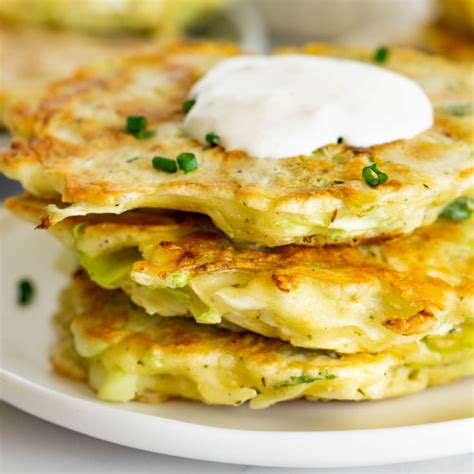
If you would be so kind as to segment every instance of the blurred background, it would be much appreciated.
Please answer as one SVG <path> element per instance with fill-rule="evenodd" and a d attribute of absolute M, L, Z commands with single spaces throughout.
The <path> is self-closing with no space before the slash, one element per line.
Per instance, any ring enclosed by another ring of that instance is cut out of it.
<path fill-rule="evenodd" d="M 178 38 L 205 38 L 238 42 L 243 49 L 263 52 L 282 45 L 297 45 L 310 41 L 320 41 L 367 45 L 372 47 L 398 45 L 416 47 L 435 54 L 445 55 L 456 61 L 474 61 L 474 0 L 0 0 L 0 125 L 2 129 L 0 146 L 8 146 L 9 135 L 15 135 L 10 119 L 13 110 L 23 107 L 32 107 L 42 94 L 48 84 L 69 74 L 82 65 L 140 48 L 152 48 L 155 42 Z M 0 199 L 19 190 L 16 184 L 0 176 Z"/>

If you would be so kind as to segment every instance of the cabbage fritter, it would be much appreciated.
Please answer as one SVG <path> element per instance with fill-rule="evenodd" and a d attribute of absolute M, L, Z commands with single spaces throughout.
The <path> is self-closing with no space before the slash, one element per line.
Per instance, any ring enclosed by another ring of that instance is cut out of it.
<path fill-rule="evenodd" d="M 108 33 L 139 32 L 158 32 L 162 34 L 179 34 L 198 16 L 226 5 L 227 0 L 82 0 L 1 0 L 0 5 L 0 20 L 7 23 L 45 26 L 60 29 L 84 31 L 103 34 Z"/>
<path fill-rule="evenodd" d="M 437 0 L 440 5 L 440 16 L 436 22 L 421 29 L 415 40 L 415 46 L 430 52 L 443 55 L 455 60 L 464 61 L 474 61 L 474 0 Z"/>
<path fill-rule="evenodd" d="M 432 53 L 442 55 L 454 60 L 463 61 L 472 63 L 474 60 L 474 39 L 448 30 L 444 26 L 436 24 L 428 26 L 421 30 L 416 40 L 416 46 Z"/>
<path fill-rule="evenodd" d="M 1 70 L 0 93 L 0 125 L 8 125 L 9 108 L 19 101 L 24 108 L 42 96 L 48 84 L 73 73 L 79 66 L 101 60 L 116 54 L 123 53 L 137 47 L 142 44 L 143 40 L 136 39 L 100 38 L 92 38 L 78 34 L 34 29 L 5 28 L 3 25 L 0 29 L 0 58 Z"/>
<path fill-rule="evenodd" d="M 62 199 L 68 206 L 51 206 L 43 225 L 50 225 L 69 216 L 97 213 L 120 213 L 140 207 L 166 208 L 207 214 L 231 239 L 273 246 L 294 243 L 309 245 L 358 241 L 408 233 L 420 226 L 433 223 L 444 205 L 473 188 L 473 77 L 469 67 L 411 50 L 392 50 L 383 66 L 416 80 L 431 99 L 436 115 L 434 127 L 411 140 L 401 140 L 368 148 L 351 148 L 342 143 L 315 150 L 312 155 L 279 160 L 252 158 L 239 151 L 227 152 L 219 147 L 205 147 L 186 136 L 182 128 L 184 103 L 193 84 L 211 67 L 223 59 L 240 53 L 233 45 L 207 43 L 157 46 L 153 53 L 109 61 L 83 70 L 70 78 L 51 86 L 35 111 L 16 114 L 11 124 L 18 135 L 9 151 L 0 155 L 0 169 L 9 177 L 20 180 L 25 188 L 37 196 Z M 159 171 L 152 166 L 153 156 L 175 158 L 182 152 L 193 152 L 197 158 L 198 169 L 188 173 Z M 338 46 L 313 46 L 305 47 L 297 52 L 371 61 L 375 51 Z M 374 189 L 362 179 L 362 170 L 373 163 L 388 176 L 388 181 Z M 139 136 L 126 132 L 126 123 L 129 116 L 144 116 L 148 121 L 148 130 Z"/>
<path fill-rule="evenodd" d="M 151 210 L 125 213 L 119 216 L 105 215 L 69 218 L 51 227 L 50 231 L 74 251 L 92 279 L 102 287 L 122 289 L 150 314 L 166 316 L 192 316 L 198 323 L 235 325 L 266 336 L 279 338 L 301 347 L 330 349 L 345 353 L 361 351 L 377 352 L 396 344 L 418 340 L 429 334 L 444 334 L 464 320 L 474 316 L 474 231 L 473 220 L 458 222 L 442 220 L 411 235 L 377 244 L 354 247 L 332 247 L 318 248 L 291 246 L 268 249 L 246 248 L 234 245 L 203 216 L 159 213 Z M 9 200 L 6 206 L 19 215 L 38 223 L 45 202 L 25 196 Z"/>
<path fill-rule="evenodd" d="M 474 40 L 474 0 L 440 0 L 441 12 L 441 22 L 456 32 L 469 34 Z"/>
<path fill-rule="evenodd" d="M 468 325 L 455 329 L 446 335 L 426 338 L 422 341 L 401 345 L 375 355 L 364 353 L 343 356 L 332 352 L 294 348 L 286 343 L 247 332 L 236 333 L 211 326 L 199 325 L 188 319 L 151 317 L 132 304 L 122 292 L 103 290 L 91 283 L 84 275 L 78 274 L 72 286 L 63 293 L 61 308 L 54 321 L 61 339 L 51 359 L 57 372 L 76 379 L 86 379 L 98 393 L 99 398 L 110 401 L 126 401 L 136 399 L 149 402 L 156 402 L 178 397 L 202 401 L 208 404 L 238 405 L 249 400 L 251 408 L 263 408 L 280 401 L 301 398 L 332 400 L 353 400 L 376 399 L 406 394 L 422 390 L 429 386 L 448 382 L 474 373 L 473 327 Z"/>

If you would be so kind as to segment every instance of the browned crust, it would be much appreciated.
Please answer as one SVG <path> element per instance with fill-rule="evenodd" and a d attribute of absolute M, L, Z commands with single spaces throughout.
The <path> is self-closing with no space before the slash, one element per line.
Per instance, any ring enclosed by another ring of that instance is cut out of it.
<path fill-rule="evenodd" d="M 389 330 L 401 335 L 408 336 L 427 333 L 437 322 L 436 316 L 427 311 L 424 310 L 407 318 L 391 318 L 385 321 L 384 324 Z"/>
<path fill-rule="evenodd" d="M 264 337 L 249 332 L 235 333 L 208 325 L 199 325 L 185 318 L 152 318 L 131 305 L 125 295 L 118 291 L 101 290 L 91 283 L 83 273 L 75 276 L 72 287 L 67 290 L 67 297 L 73 299 L 74 338 L 87 348 L 91 333 L 108 334 L 109 314 L 118 311 L 128 314 L 120 328 L 125 336 L 119 341 L 103 340 L 104 345 L 99 353 L 90 358 L 78 357 L 77 353 L 57 352 L 65 359 L 59 363 L 58 369 L 78 359 L 86 366 L 90 360 L 106 374 L 118 371 L 138 377 L 137 394 L 130 393 L 130 398 L 153 403 L 181 396 L 210 403 L 238 405 L 247 400 L 254 399 L 254 409 L 283 400 L 305 397 L 312 399 L 343 399 L 382 398 L 420 390 L 437 383 L 445 382 L 472 374 L 472 364 L 464 363 L 471 355 L 463 340 L 464 331 L 434 338 L 434 342 L 453 346 L 454 351 L 439 352 L 431 349 L 429 343 L 400 344 L 378 354 L 363 352 L 352 354 L 337 354 L 331 351 L 309 350 L 294 347 L 277 339 Z M 63 312 L 63 317 L 56 321 L 62 327 L 72 319 Z M 72 344 L 72 335 L 69 329 L 61 341 Z M 301 376 L 315 379 L 306 383 L 300 383 Z M 65 375 L 72 376 L 67 369 Z"/>
<path fill-rule="evenodd" d="M 62 345 L 59 345 L 54 352 L 50 355 L 50 362 L 52 366 L 54 371 L 60 375 L 77 381 L 87 381 L 87 375 L 84 369 L 74 362 L 76 357 L 77 359 L 77 354 L 73 354 L 75 357 L 68 356 L 67 352 Z M 70 353 L 73 349 L 71 347 Z"/>
<path fill-rule="evenodd" d="M 351 148 L 343 144 L 327 146 L 310 157 L 296 157 L 283 160 L 272 160 L 271 167 L 240 152 L 227 153 L 219 148 L 205 149 L 195 141 L 178 134 L 171 142 L 154 139 L 140 141 L 122 132 L 126 117 L 134 113 L 147 115 L 151 128 L 178 130 L 183 117 L 181 105 L 193 83 L 214 63 L 240 52 L 232 45 L 178 43 L 157 47 L 154 51 L 111 61 L 79 71 L 74 76 L 52 85 L 34 111 L 24 111 L 14 119 L 23 137 L 15 140 L 11 150 L 0 154 L 0 169 L 13 178 L 22 179 L 27 170 L 34 170 L 43 177 L 44 189 L 30 189 L 38 194 L 61 197 L 62 202 L 114 207 L 129 201 L 131 208 L 147 205 L 210 213 L 214 220 L 225 204 L 235 203 L 234 215 L 245 208 L 267 213 L 306 216 L 317 205 L 328 207 L 328 223 L 341 213 L 335 213 L 336 208 L 346 209 L 355 215 L 361 215 L 371 207 L 387 200 L 397 200 L 404 190 L 410 202 L 432 200 L 438 190 L 438 182 L 426 184 L 433 177 L 431 172 L 424 176 L 420 170 L 425 167 L 440 168 L 440 173 L 458 184 L 448 192 L 456 194 L 474 174 L 474 168 L 467 163 L 456 172 L 451 165 L 442 173 L 446 156 L 457 154 L 459 162 L 466 162 L 466 147 L 474 136 L 472 117 L 448 116 L 442 110 L 453 103 L 470 103 L 470 70 L 446 61 L 414 51 L 399 49 L 391 51 L 389 67 L 425 84 L 435 75 L 444 86 L 426 89 L 436 109 L 436 124 L 432 129 L 412 140 L 394 142 L 365 149 Z M 148 161 L 153 155 L 174 156 L 183 151 L 193 151 L 199 160 L 199 169 L 195 173 L 167 175 L 155 171 Z M 131 101 L 120 94 L 141 70 L 168 80 L 165 92 L 157 98 L 144 95 Z M 299 52 L 370 60 L 374 51 L 330 45 L 308 45 Z M 361 179 L 362 168 L 375 161 L 391 178 L 376 189 L 369 188 Z M 111 113 L 112 118 L 105 120 L 98 114 L 78 118 L 77 103 Z M 401 230 L 386 229 L 355 237 L 353 243 L 366 239 L 397 235 Z M 325 243 L 326 236 L 303 237 L 302 243 L 310 245 Z M 144 158 L 129 166 L 121 156 L 127 152 Z M 49 226 L 57 217 L 44 218 L 43 227 Z M 243 235 L 240 240 L 253 240 L 251 236 Z M 267 244 L 280 246 L 269 238 Z"/>
<path fill-rule="evenodd" d="M 12 117 L 22 117 L 21 126 L 16 132 L 25 133 L 32 129 L 33 124 L 30 120 L 33 113 L 33 103 L 41 98 L 47 87 L 50 83 L 74 72 L 79 66 L 96 62 L 117 54 L 123 54 L 153 42 L 138 38 L 102 38 L 83 35 L 72 32 L 65 32 L 29 27 L 20 27 L 6 26 L 3 22 L 0 26 L 0 42 L 2 46 L 0 52 L 0 62 L 2 66 L 2 80 L 0 84 L 0 124 L 5 125 L 12 125 L 11 121 Z"/>
<path fill-rule="evenodd" d="M 213 228 L 208 219 L 196 216 L 145 211 L 134 211 L 117 216 L 105 215 L 69 218 L 53 226 L 52 232 L 66 232 L 71 235 L 75 226 L 82 223 L 81 238 L 97 243 L 113 237 L 127 236 L 128 244 L 137 247 L 139 242 L 146 242 L 146 258 L 137 259 L 132 268 L 132 275 L 152 281 L 166 281 L 176 275 L 192 278 L 202 274 L 226 272 L 236 270 L 267 275 L 279 290 L 289 293 L 304 285 L 338 285 L 341 289 L 360 284 L 382 284 L 385 288 L 396 290 L 405 301 L 419 303 L 424 308 L 437 308 L 442 311 L 450 305 L 453 297 L 464 298 L 474 294 L 474 258 L 467 248 L 472 221 L 458 222 L 442 220 L 428 227 L 419 229 L 409 236 L 359 247 L 337 246 L 314 248 L 291 245 L 270 250 L 235 245 L 220 232 Z M 430 327 L 436 318 L 425 310 L 412 319 L 389 317 L 385 327 L 401 334 Z M 5 206 L 13 212 L 36 223 L 45 202 L 26 196 L 8 199 Z M 166 235 L 168 240 L 161 241 L 159 235 Z"/>
<path fill-rule="evenodd" d="M 427 49 L 435 53 L 457 60 L 470 62 L 474 61 L 474 39 L 464 34 L 458 32 L 454 32 L 446 28 L 442 24 L 437 24 L 426 28 L 421 35 L 420 44 L 423 48 Z"/>

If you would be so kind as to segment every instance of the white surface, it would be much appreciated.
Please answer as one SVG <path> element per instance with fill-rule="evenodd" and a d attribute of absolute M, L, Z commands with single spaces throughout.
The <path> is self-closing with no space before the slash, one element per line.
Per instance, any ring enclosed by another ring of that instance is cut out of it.
<path fill-rule="evenodd" d="M 300 54 L 266 56 L 245 56 L 226 59 L 213 68 L 193 86 L 188 98 L 195 98 L 196 102 L 185 118 L 184 127 L 189 135 L 205 145 L 207 133 L 215 133 L 220 139 L 219 144 L 228 151 L 241 150 L 256 158 L 285 158 L 303 155 L 308 156 L 321 147 L 337 143 L 340 136 L 348 146 L 368 147 L 403 139 L 410 139 L 433 126 L 432 105 L 422 88 L 414 81 L 402 75 L 376 65 L 358 61 Z"/>
<path fill-rule="evenodd" d="M 0 404 L 0 470 L 3 474 L 18 473 L 149 473 L 202 473 L 211 474 L 215 473 L 288 474 L 300 473 L 323 474 L 350 474 L 369 473 L 378 474 L 401 473 L 471 473 L 474 466 L 474 458 L 470 455 L 459 456 L 420 462 L 387 466 L 364 467 L 343 469 L 283 469 L 234 465 L 196 461 L 151 453 L 118 446 L 82 435 L 45 422 L 5 404 Z"/>
<path fill-rule="evenodd" d="M 0 404 L 0 470 L 3 474 L 20 473 L 152 473 L 201 473 L 212 474 L 216 473 L 287 474 L 294 474 L 295 470 L 234 465 L 196 461 L 151 453 L 118 446 L 82 435 L 62 428 L 33 417 L 6 404 Z M 474 458 L 470 455 L 465 455 L 415 463 L 343 469 L 302 469 L 295 472 L 299 474 L 350 474 L 369 473 L 378 474 L 401 473 L 472 473 L 474 465 Z"/>
<path fill-rule="evenodd" d="M 57 289 L 64 283 L 64 276 L 52 266 L 61 248 L 46 232 L 32 230 L 32 226 L 4 216 L 0 218 L 2 260 L 1 277 L 2 313 L 1 330 L 2 398 L 20 408 L 55 423 L 98 438 L 141 449 L 194 458 L 237 463 L 285 466 L 342 466 L 389 463 L 466 453 L 472 449 L 474 424 L 471 417 L 473 401 L 473 380 L 467 380 L 409 397 L 377 402 L 339 403 L 296 402 L 281 404 L 263 411 L 252 411 L 245 407 L 212 407 L 192 402 L 176 401 L 158 405 L 134 404 L 109 404 L 97 401 L 86 386 L 66 380 L 51 373 L 48 362 L 48 354 L 54 338 L 48 321 L 55 306 Z M 15 306 L 16 282 L 21 276 L 33 276 L 38 288 L 34 304 L 26 308 Z"/>
<path fill-rule="evenodd" d="M 289 0 L 253 0 L 272 31 L 277 37 L 278 42 L 283 43 L 290 41 L 323 41 L 339 40 L 350 37 L 358 42 L 373 45 L 388 44 L 414 34 L 422 24 L 430 22 L 436 15 L 436 8 L 437 0 Z"/>

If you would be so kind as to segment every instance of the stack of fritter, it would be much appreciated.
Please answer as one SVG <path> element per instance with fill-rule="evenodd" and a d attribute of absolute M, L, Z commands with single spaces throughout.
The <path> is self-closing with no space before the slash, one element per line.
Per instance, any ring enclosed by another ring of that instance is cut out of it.
<path fill-rule="evenodd" d="M 241 404 L 248 400 L 256 408 L 295 398 L 352 400 L 373 399 L 410 393 L 474 373 L 473 283 L 474 231 L 472 219 L 473 167 L 473 79 L 468 67 L 409 50 L 392 50 L 383 66 L 416 80 L 431 99 L 436 116 L 435 127 L 414 138 L 362 149 L 339 143 L 316 150 L 312 155 L 266 161 L 223 149 L 211 139 L 206 147 L 187 137 L 182 128 L 183 117 L 193 104 L 189 92 L 193 84 L 220 60 L 240 53 L 232 46 L 203 43 L 161 46 L 151 53 L 104 62 L 52 86 L 34 111 L 18 113 L 13 119 L 19 135 L 0 161 L 4 174 L 20 181 L 29 193 L 7 202 L 13 212 L 46 228 L 77 255 L 81 268 L 64 294 L 55 321 L 60 340 L 52 359 L 55 370 L 70 377 L 86 379 L 101 399 L 158 401 L 171 397 L 184 397 L 212 404 Z M 373 51 L 333 46 L 308 46 L 299 52 L 372 61 Z M 375 163 L 388 179 L 372 187 L 362 172 Z M 179 156 L 181 166 L 165 166 Z"/>

